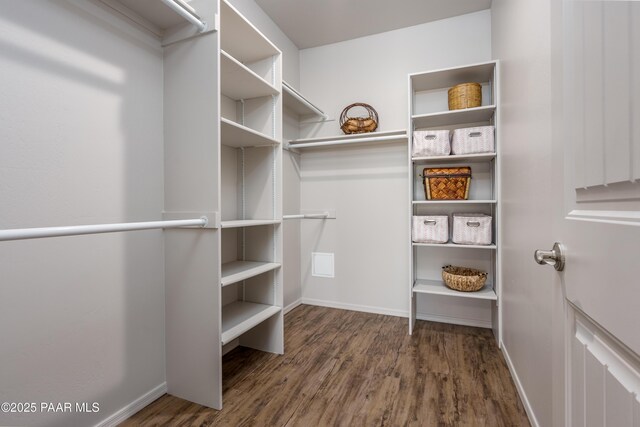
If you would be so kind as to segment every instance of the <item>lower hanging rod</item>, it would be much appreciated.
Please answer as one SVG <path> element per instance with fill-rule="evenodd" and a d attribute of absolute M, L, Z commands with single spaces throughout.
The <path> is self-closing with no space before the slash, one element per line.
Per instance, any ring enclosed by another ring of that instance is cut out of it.
<path fill-rule="evenodd" d="M 200 33 L 207 29 L 207 23 L 201 19 L 189 5 L 182 0 L 162 0 L 162 2 L 183 18 L 196 27 Z"/>
<path fill-rule="evenodd" d="M 0 241 L 20 240 L 42 238 L 95 234 L 117 232 L 185 227 L 207 227 L 209 219 L 205 216 L 203 217 L 196 219 L 159 221 L 104 224 L 90 225 L 33 228 L 0 230 Z"/>
<path fill-rule="evenodd" d="M 283 219 L 325 219 L 329 217 L 329 213 L 327 212 L 323 212 L 325 213 L 311 214 L 303 214 L 287 215 L 283 215 Z"/>

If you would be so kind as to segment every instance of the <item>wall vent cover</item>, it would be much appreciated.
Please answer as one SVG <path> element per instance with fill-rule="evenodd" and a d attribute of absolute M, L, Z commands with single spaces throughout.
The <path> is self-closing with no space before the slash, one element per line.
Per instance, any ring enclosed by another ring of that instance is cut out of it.
<path fill-rule="evenodd" d="M 334 253 L 312 253 L 312 276 L 316 277 L 335 278 L 334 267 Z"/>

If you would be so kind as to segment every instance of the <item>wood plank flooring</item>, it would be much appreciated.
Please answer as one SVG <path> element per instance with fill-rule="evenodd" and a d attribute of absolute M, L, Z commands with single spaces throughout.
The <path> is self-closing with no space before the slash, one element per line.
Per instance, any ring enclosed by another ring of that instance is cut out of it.
<path fill-rule="evenodd" d="M 239 347 L 225 356 L 223 366 L 223 411 L 217 411 L 168 395 L 163 396 L 122 424 L 128 426 L 436 426 L 530 426 L 505 363 L 490 330 L 418 321 L 413 336 L 408 335 L 407 319 L 395 317 L 303 305 L 285 315 L 285 356 L 279 356 Z"/>

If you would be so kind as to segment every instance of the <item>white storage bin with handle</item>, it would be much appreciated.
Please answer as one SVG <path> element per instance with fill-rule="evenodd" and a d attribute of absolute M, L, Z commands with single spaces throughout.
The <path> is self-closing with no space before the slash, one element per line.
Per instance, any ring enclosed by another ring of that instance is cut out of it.
<path fill-rule="evenodd" d="M 466 154 L 493 153 L 495 152 L 494 134 L 494 126 L 480 126 L 482 127 L 477 127 L 458 129 L 454 129 L 451 146 L 451 151 L 453 155 Z"/>
<path fill-rule="evenodd" d="M 492 242 L 492 217 L 484 214 L 474 214 L 460 213 L 458 214 L 453 214 L 453 232 L 452 241 L 457 244 L 472 245 L 490 245 Z"/>
<path fill-rule="evenodd" d="M 413 216 L 412 233 L 412 240 L 416 243 L 447 243 L 449 239 L 448 215 L 434 215 L 432 216 Z"/>
<path fill-rule="evenodd" d="M 445 156 L 449 155 L 451 151 L 450 138 L 450 130 L 415 130 L 413 134 L 412 157 L 440 156 Z"/>

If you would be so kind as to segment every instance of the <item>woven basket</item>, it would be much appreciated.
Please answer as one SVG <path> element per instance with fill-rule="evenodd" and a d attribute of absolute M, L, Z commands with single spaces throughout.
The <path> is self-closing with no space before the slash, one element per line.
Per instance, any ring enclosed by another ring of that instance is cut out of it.
<path fill-rule="evenodd" d="M 446 286 L 457 291 L 468 292 L 473 292 L 481 290 L 486 283 L 487 273 L 479 270 L 464 267 L 450 266 L 451 265 L 442 267 L 442 277 Z"/>
<path fill-rule="evenodd" d="M 462 83 L 453 87 L 448 90 L 448 102 L 449 110 L 454 110 L 477 107 L 481 106 L 482 102 L 482 89 L 480 83 Z"/>
<path fill-rule="evenodd" d="M 346 107 L 342 112 L 340 118 L 340 127 L 345 134 L 353 134 L 373 132 L 378 128 L 378 112 L 371 106 L 364 103 L 355 103 Z M 366 109 L 368 113 L 368 117 L 350 117 L 346 114 L 354 107 L 362 107 Z"/>
<path fill-rule="evenodd" d="M 471 167 L 459 167 L 457 168 L 424 168 L 422 177 L 424 178 L 425 196 L 427 200 L 468 200 L 471 178 Z"/>

